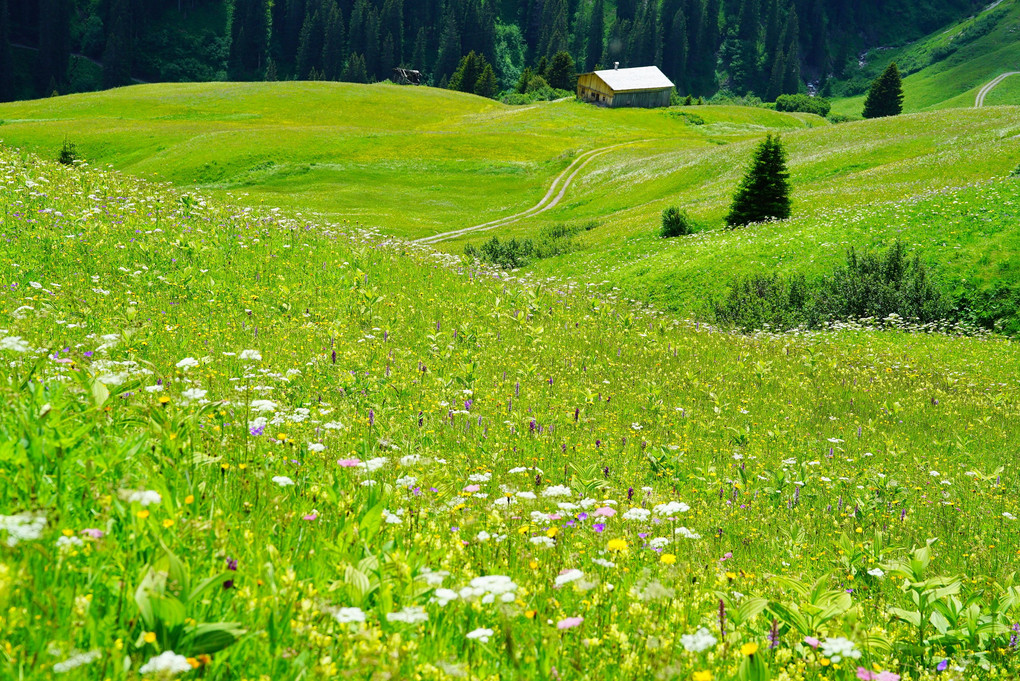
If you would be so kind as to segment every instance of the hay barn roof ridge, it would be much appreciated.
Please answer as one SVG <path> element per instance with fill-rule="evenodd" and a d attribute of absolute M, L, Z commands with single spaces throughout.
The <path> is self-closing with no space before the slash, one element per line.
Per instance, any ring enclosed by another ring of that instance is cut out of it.
<path fill-rule="evenodd" d="M 671 88 L 675 85 L 655 66 L 600 70 L 593 72 L 616 92 L 638 90 L 648 90 L 666 88 Z"/>

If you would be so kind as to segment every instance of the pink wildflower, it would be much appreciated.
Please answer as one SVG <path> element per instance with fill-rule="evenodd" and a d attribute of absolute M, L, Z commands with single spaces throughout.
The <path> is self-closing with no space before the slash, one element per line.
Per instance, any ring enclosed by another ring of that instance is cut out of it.
<path fill-rule="evenodd" d="M 578 626 L 584 621 L 584 617 L 577 616 L 575 617 L 569 617 L 562 620 L 557 623 L 557 628 L 561 630 L 573 628 Z"/>

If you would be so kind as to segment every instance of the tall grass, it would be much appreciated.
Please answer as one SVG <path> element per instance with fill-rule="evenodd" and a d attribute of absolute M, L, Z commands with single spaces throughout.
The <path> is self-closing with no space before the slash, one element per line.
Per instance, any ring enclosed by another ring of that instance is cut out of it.
<path fill-rule="evenodd" d="M 1014 461 L 1020 354 L 1010 341 L 867 330 L 745 337 L 678 320 L 570 280 L 521 281 L 357 229 L 351 223 L 312 221 L 274 210 L 237 207 L 85 166 L 67 167 L 4 150 L 0 152 L 0 401 L 0 678 L 154 679 L 177 668 L 181 678 L 229 679 L 368 678 L 498 678 L 853 679 L 877 669 L 916 679 L 936 678 L 938 666 L 1011 679 L 1020 671 L 1009 639 L 1017 614 L 1017 472 Z"/>

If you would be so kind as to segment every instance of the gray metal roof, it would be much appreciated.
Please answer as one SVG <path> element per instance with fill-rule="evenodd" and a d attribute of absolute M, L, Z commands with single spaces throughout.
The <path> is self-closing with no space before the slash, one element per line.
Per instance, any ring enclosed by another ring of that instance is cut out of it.
<path fill-rule="evenodd" d="M 593 72 L 602 79 L 614 92 L 671 88 L 675 85 L 655 66 L 602 70 Z"/>

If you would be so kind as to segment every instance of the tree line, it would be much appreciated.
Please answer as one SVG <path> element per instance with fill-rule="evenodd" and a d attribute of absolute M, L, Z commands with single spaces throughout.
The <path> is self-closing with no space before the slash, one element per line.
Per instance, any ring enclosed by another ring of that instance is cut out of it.
<path fill-rule="evenodd" d="M 676 84 L 680 94 L 711 95 L 722 87 L 737 95 L 751 93 L 768 100 L 804 89 L 804 79 L 823 79 L 855 63 L 857 50 L 888 35 L 905 37 L 925 31 L 936 21 L 947 21 L 975 5 L 973 0 L 929 0 L 920 7 L 891 7 L 882 0 L 443 0 L 0 0 L 0 99 L 69 91 L 71 54 L 100 62 L 102 88 L 128 84 L 135 78 L 154 81 L 316 79 L 370 82 L 390 78 L 394 66 L 421 70 L 429 84 L 446 86 L 471 51 L 491 65 L 497 90 L 512 90 L 525 70 L 566 51 L 580 70 L 657 64 Z M 32 85 L 33 93 L 14 93 L 14 74 Z M 33 58 L 14 59 L 15 51 Z"/>

